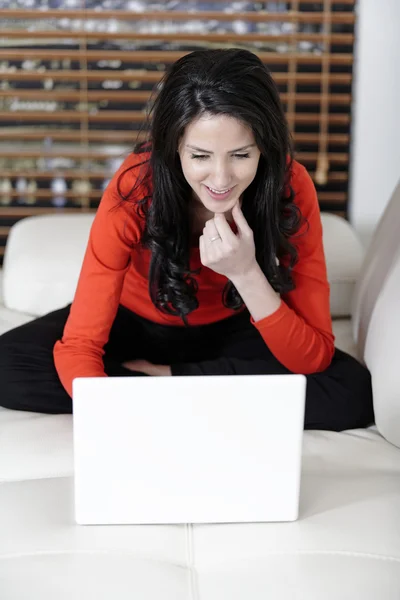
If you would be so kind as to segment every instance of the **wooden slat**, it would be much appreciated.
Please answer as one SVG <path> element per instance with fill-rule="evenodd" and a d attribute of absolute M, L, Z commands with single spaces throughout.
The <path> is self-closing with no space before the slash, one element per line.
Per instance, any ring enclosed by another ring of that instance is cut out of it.
<path fill-rule="evenodd" d="M 87 140 L 91 142 L 123 143 L 124 142 L 132 144 L 136 141 L 136 136 L 135 131 L 123 131 L 119 132 L 106 130 L 85 132 L 80 130 L 71 131 L 62 129 L 58 130 L 50 129 L 35 130 L 23 129 L 15 131 L 11 128 L 0 128 L 0 141 L 7 140 L 30 141 L 41 141 L 48 137 L 55 141 L 72 142 L 79 142 L 83 140 Z M 145 137 L 141 135 L 137 138 L 141 140 Z"/>
<path fill-rule="evenodd" d="M 321 94 L 317 93 L 299 93 L 294 95 L 295 103 L 299 105 L 310 105 L 319 104 L 321 101 Z M 342 94 L 329 94 L 329 105 L 337 105 L 350 106 L 352 101 L 351 94 L 344 93 Z M 279 95 L 285 104 L 289 99 L 289 94 L 283 93 Z"/>
<path fill-rule="evenodd" d="M 1 238 L 6 237 L 8 236 L 10 229 L 10 227 L 0 226 L 0 236 Z M 0 207 L 0 216 L 1 214 L 1 205 Z"/>
<path fill-rule="evenodd" d="M 17 90 L 0 90 L 0 97 L 9 98 L 50 101 L 59 100 L 80 102 L 83 98 L 83 92 L 79 90 L 74 91 L 62 90 Z M 118 101 L 119 103 L 144 102 L 148 102 L 153 94 L 151 91 L 112 91 L 105 90 L 101 91 L 91 91 L 85 92 L 84 99 L 90 101 Z M 296 104 L 319 104 L 321 100 L 321 94 L 317 93 L 299 93 L 294 95 Z M 350 106 L 351 102 L 351 94 L 346 93 L 329 95 L 329 102 L 332 106 L 336 104 Z M 288 102 L 289 94 L 281 92 L 280 97 L 283 103 Z"/>
<path fill-rule="evenodd" d="M 0 60 L 4 60 L 49 59 L 56 60 L 69 59 L 79 61 L 120 60 L 123 61 L 153 63 L 172 63 L 190 53 L 179 51 L 152 51 L 132 50 L 128 51 L 122 50 L 83 50 L 79 49 L 75 50 L 57 50 L 51 49 L 51 55 L 49 49 L 25 48 L 27 49 L 0 49 Z M 286 64 L 294 59 L 299 65 L 310 64 L 318 64 L 322 62 L 325 53 L 315 54 L 303 52 L 287 52 L 283 53 L 271 52 L 259 52 L 252 50 L 261 60 L 270 64 Z M 331 65 L 350 65 L 354 62 L 352 53 L 332 53 L 329 58 Z"/>
<path fill-rule="evenodd" d="M 306 143 L 315 144 L 319 142 L 319 133 L 296 133 L 296 131 L 293 135 L 294 141 L 297 143 Z M 345 145 L 349 144 L 350 138 L 349 134 L 342 134 L 332 133 L 328 135 L 328 143 L 330 144 Z"/>
<path fill-rule="evenodd" d="M 354 6 L 357 0 L 330 0 L 330 3 L 332 6 L 337 5 L 345 5 Z M 65 12 L 71 13 L 72 12 L 76 13 L 84 11 L 86 15 L 86 13 L 91 13 L 90 9 L 86 10 L 84 9 L 72 11 L 68 9 L 65 9 Z M 298 0 L 286 0 L 285 4 L 290 5 L 298 4 Z M 215 0 L 203 0 L 203 4 L 214 4 Z M 22 14 L 22 10 L 13 10 L 8 9 L 6 13 L 12 12 Z M 232 0 L 219 0 L 220 3 L 226 3 L 231 6 Z M 117 10 L 114 12 L 120 13 L 119 9 L 115 9 Z M 303 3 L 307 3 L 303 0 L 299 0 Z M 48 14 L 46 10 L 46 15 Z"/>
<path fill-rule="evenodd" d="M 319 124 L 320 120 L 320 116 L 317 114 L 300 113 L 296 113 L 293 118 L 295 123 L 308 124 Z M 328 123 L 331 125 L 348 125 L 350 122 L 350 116 L 345 114 L 330 114 L 328 117 Z"/>
<path fill-rule="evenodd" d="M 25 192 L 23 193 L 14 191 L 7 193 L 7 196 L 14 198 L 17 198 L 21 196 L 26 197 L 30 196 L 37 199 L 42 200 L 51 200 L 55 196 L 61 195 L 66 198 L 71 199 L 76 199 L 78 200 L 83 197 L 87 198 L 96 199 L 100 199 L 103 192 L 100 190 L 93 190 L 86 193 L 82 193 L 70 191 L 63 192 L 62 194 L 56 194 L 50 190 L 39 189 L 32 193 Z M 0 191 L 0 200 L 3 194 Z M 0 204 L 0 217 L 1 215 L 1 202 Z"/>
<path fill-rule="evenodd" d="M 67 157 L 79 160 L 86 159 L 97 159 L 102 160 L 110 158 L 123 158 L 124 154 L 116 154 L 115 152 L 99 151 L 94 150 L 90 151 L 80 151 L 74 150 L 60 149 L 59 152 L 48 152 L 41 150 L 24 150 L 16 150 L 0 151 L 0 159 L 38 158 L 50 158 Z M 331 162 L 346 162 L 348 159 L 348 153 L 342 153 L 330 152 L 327 159 Z M 312 152 L 302 152 L 298 154 L 299 160 L 317 160 L 318 153 Z"/>
<path fill-rule="evenodd" d="M 120 132 L 104 130 L 100 131 L 90 131 L 86 132 L 78 130 L 76 131 L 45 129 L 38 131 L 25 130 L 13 131 L 12 129 L 0 128 L 0 141 L 6 140 L 29 141 L 41 141 L 48 137 L 53 139 L 53 141 L 76 142 L 87 141 L 92 142 L 123 143 L 125 142 L 131 144 L 145 139 L 146 135 L 139 132 L 139 136 L 134 130 Z M 314 144 L 319 142 L 319 134 L 315 133 L 297 133 L 295 132 L 293 136 L 296 143 L 307 143 Z M 328 134 L 328 142 L 332 144 L 342 144 L 347 145 L 349 142 L 349 134 Z"/>
<path fill-rule="evenodd" d="M 329 183 L 347 182 L 348 180 L 348 173 L 346 172 L 332 172 L 327 174 L 328 182 Z"/>
<path fill-rule="evenodd" d="M 340 153 L 330 152 L 326 155 L 330 164 L 348 164 L 349 158 L 349 153 Z M 296 159 L 301 162 L 306 164 L 316 162 L 319 156 L 318 152 L 300 152 L 296 154 Z"/>
<path fill-rule="evenodd" d="M 98 11 L 92 10 L 48 10 L 41 12 L 37 10 L 11 10 L 3 9 L 1 15 L 3 20 L 9 18 L 34 19 L 60 19 L 64 18 L 97 20 L 120 19 L 126 22 L 151 20 L 162 21 L 213 20 L 224 21 L 243 20 L 249 22 L 259 22 L 264 23 L 268 21 L 308 23 L 322 23 L 324 19 L 324 12 L 306 12 L 300 11 L 278 12 L 274 13 L 260 10 L 256 12 L 237 12 L 227 13 L 219 11 L 198 11 L 189 13 L 185 11 L 163 11 L 159 10 L 138 12 L 123 10 Z M 331 24 L 354 24 L 356 15 L 352 12 L 335 12 L 330 15 Z"/>
<path fill-rule="evenodd" d="M 243 42 L 299 42 L 304 41 L 318 43 L 326 41 L 326 36 L 322 33 L 307 33 L 275 34 L 267 34 L 254 32 L 247 34 L 237 34 L 232 32 L 200 34 L 180 32 L 172 33 L 140 33 L 135 31 L 115 32 L 88 32 L 83 29 L 79 31 L 49 30 L 24 31 L 8 29 L 3 35 L 8 39 L 39 40 L 48 40 L 57 39 L 113 41 L 117 40 L 146 41 L 157 40 L 178 42 L 187 41 L 212 43 L 221 42 L 233 42 L 241 44 Z M 332 33 L 329 38 L 330 43 L 338 45 L 348 45 L 354 43 L 354 33 Z"/>
<path fill-rule="evenodd" d="M 45 180 L 60 176 L 66 179 L 78 179 L 103 180 L 112 177 L 113 173 L 104 170 L 98 171 L 71 169 L 64 169 L 56 168 L 50 171 L 45 171 L 28 169 L 24 169 L 24 177 L 28 179 Z M 19 170 L 5 169 L 1 171 L 2 177 L 7 178 L 15 178 L 21 175 Z"/>
<path fill-rule="evenodd" d="M 65 148 L 61 148 L 57 151 L 49 152 L 40 149 L 32 150 L 19 150 L 11 149 L 13 150 L 0 151 L 0 159 L 38 158 L 44 158 L 53 159 L 61 157 L 77 159 L 77 160 L 90 159 L 105 159 L 122 156 L 122 154 L 117 154 L 114 152 L 101 151 L 93 150 L 89 151 L 84 149 L 80 150 L 70 150 Z"/>
<path fill-rule="evenodd" d="M 102 82 L 106 80 L 119 80 L 125 82 L 130 82 L 134 81 L 146 83 L 158 83 L 164 74 L 164 71 L 157 71 L 149 72 L 144 69 L 140 70 L 136 69 L 128 70 L 92 70 L 78 69 L 76 70 L 57 70 L 35 71 L 27 72 L 23 71 L 9 72 L 6 75 L 8 81 L 37 81 L 50 78 L 55 81 L 68 81 L 69 83 L 82 80 L 92 82 L 97 81 Z M 277 84 L 284 84 L 290 81 L 295 81 L 300 84 L 305 85 L 321 84 L 321 77 L 320 73 L 293 73 L 275 72 L 271 74 Z M 349 73 L 330 73 L 328 79 L 330 85 L 351 85 L 353 76 Z"/>
<path fill-rule="evenodd" d="M 29 170 L 25 169 L 23 174 L 25 178 L 30 179 L 43 180 L 47 180 L 60 176 L 68 180 L 73 179 L 103 180 L 112 177 L 113 173 L 105 170 L 93 171 L 94 170 L 62 169 L 58 168 L 51 171 Z M 348 178 L 348 172 L 332 172 L 328 174 L 328 183 L 347 182 Z M 1 173 L 3 178 L 15 178 L 21 175 L 19 170 L 4 169 Z"/>
<path fill-rule="evenodd" d="M 331 203 L 342 204 L 346 202 L 347 200 L 347 193 L 345 192 L 318 192 L 318 198 L 320 202 L 325 203 Z"/>
<path fill-rule="evenodd" d="M 148 102 L 152 94 L 152 91 L 132 91 L 128 90 L 114 91 L 109 90 L 89 91 L 87 93 L 82 90 L 40 90 L 35 89 L 31 90 L 12 89 L 10 90 L 0 90 L 0 97 L 9 98 L 16 98 L 33 100 L 54 101 L 54 100 L 73 101 L 79 102 L 83 99 L 83 93 L 85 94 L 84 99 L 90 101 L 101 101 L 106 100 L 111 101 L 113 100 L 121 103 L 136 102 Z"/>
<path fill-rule="evenodd" d="M 18 111 L 18 113 L 13 113 L 5 111 L 0 111 L 0 120 L 5 119 L 10 120 L 11 116 L 14 121 L 38 121 L 42 123 L 50 121 L 73 123 L 79 122 L 83 119 L 95 122 L 142 122 L 145 118 L 145 111 L 103 111 L 100 113 L 92 114 L 87 111 L 81 111 L 69 110 L 67 111 L 54 111 L 50 113 L 43 111 Z"/>
<path fill-rule="evenodd" d="M 97 209 L 75 208 L 69 208 L 67 209 L 63 208 L 41 207 L 33 207 L 35 206 L 28 207 L 25 206 L 21 207 L 1 207 L 0 209 L 2 217 L 13 218 L 19 219 L 20 218 L 42 214 L 66 214 L 89 213 L 94 213 Z"/>
<path fill-rule="evenodd" d="M 11 116 L 13 121 L 38 121 L 42 123 L 52 121 L 72 123 L 80 122 L 82 119 L 86 119 L 90 122 L 105 123 L 140 123 L 144 122 L 146 116 L 144 111 L 124 111 L 104 110 L 94 114 L 87 111 L 79 111 L 70 110 L 66 111 L 55 111 L 50 113 L 43 111 L 30 111 L 14 113 L 6 111 L 0 111 L 0 120 L 10 120 Z M 292 116 L 294 122 L 304 124 L 318 124 L 320 118 L 319 114 L 307 113 L 296 113 L 293 115 L 287 114 L 288 119 Z M 346 125 L 350 122 L 350 116 L 346 114 L 329 114 L 329 124 Z"/>

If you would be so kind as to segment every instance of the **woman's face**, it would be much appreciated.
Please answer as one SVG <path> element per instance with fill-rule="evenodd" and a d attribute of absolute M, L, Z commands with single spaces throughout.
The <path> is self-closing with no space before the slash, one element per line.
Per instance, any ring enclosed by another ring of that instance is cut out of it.
<path fill-rule="evenodd" d="M 200 210 L 196 211 L 206 218 L 212 218 L 215 213 L 227 213 L 228 218 L 232 208 L 255 177 L 260 156 L 260 152 L 256 145 L 254 136 L 250 128 L 241 122 L 231 117 L 220 115 L 215 116 L 206 114 L 190 123 L 186 128 L 178 149 L 184 176 L 194 192 L 193 197 Z"/>

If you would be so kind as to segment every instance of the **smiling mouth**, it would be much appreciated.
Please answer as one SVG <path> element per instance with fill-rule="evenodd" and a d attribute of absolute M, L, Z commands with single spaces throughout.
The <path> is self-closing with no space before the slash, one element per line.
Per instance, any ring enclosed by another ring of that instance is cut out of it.
<path fill-rule="evenodd" d="M 205 186 L 214 193 L 219 194 L 224 194 L 231 190 L 233 188 L 228 188 L 224 190 L 217 190 L 212 188 L 208 186 Z"/>
<path fill-rule="evenodd" d="M 231 194 L 231 193 L 235 186 L 232 187 L 222 191 L 216 190 L 206 185 L 205 184 L 205 188 L 206 188 L 209 195 L 210 196 L 215 200 L 224 200 L 228 198 Z"/>

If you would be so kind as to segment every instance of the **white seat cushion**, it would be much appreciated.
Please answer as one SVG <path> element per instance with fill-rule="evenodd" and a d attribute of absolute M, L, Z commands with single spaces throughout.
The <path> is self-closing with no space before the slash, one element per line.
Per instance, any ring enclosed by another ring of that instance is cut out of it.
<path fill-rule="evenodd" d="M 264 523 L 246 524 L 82 527 L 75 525 L 73 515 L 72 419 L 70 415 L 47 416 L 0 409 L 0 538 L 0 580 L 2 584 L 2 600 L 28 597 L 43 600 L 52 600 L 57 589 L 57 598 L 88 598 L 88 587 L 101 600 L 117 595 L 119 600 L 135 597 L 183 599 L 192 598 L 206 599 L 235 598 L 265 598 L 268 594 L 275 599 L 303 598 L 307 600 L 319 600 L 322 596 L 327 599 L 350 598 L 397 600 L 400 594 L 400 450 L 387 443 L 374 428 L 340 433 L 309 431 L 304 434 L 300 514 L 298 522 L 280 524 Z M 294 586 L 297 596 L 289 592 Z"/>
<path fill-rule="evenodd" d="M 19 312 L 11 309 L 5 308 L 2 302 L 2 285 L 3 273 L 0 268 L 0 335 L 5 332 L 16 327 L 25 323 L 33 319 L 33 316 L 28 314 Z"/>
<path fill-rule="evenodd" d="M 0 409 L 0 570 L 2 600 L 30 597 L 39 600 L 88 598 L 88 580 L 91 592 L 100 600 L 117 595 L 120 600 L 134 596 L 150 598 L 198 598 L 247 597 L 249 589 L 253 598 L 264 598 L 268 593 L 279 600 L 294 597 L 289 590 L 294 586 L 300 599 L 312 600 L 362 597 L 366 600 L 378 597 L 396 600 L 400 594 L 400 451 L 386 442 L 374 428 L 338 433 L 313 431 L 304 433 L 303 468 L 299 522 L 283 524 L 177 525 L 121 527 L 80 527 L 73 523 L 73 470 L 72 417 L 68 415 L 45 415 Z M 351 322 L 346 319 L 333 321 L 337 345 L 351 351 Z M 17 319 L 28 320 L 33 317 L 1 309 L 7 328 Z"/>

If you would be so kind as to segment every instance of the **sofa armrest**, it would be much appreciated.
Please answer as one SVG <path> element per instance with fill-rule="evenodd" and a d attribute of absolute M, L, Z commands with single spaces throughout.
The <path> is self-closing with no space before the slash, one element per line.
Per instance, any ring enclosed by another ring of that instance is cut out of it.
<path fill-rule="evenodd" d="M 371 372 L 374 402 L 375 421 L 379 432 L 391 443 L 400 447 L 400 404 L 399 400 L 400 380 L 399 358 L 400 354 L 400 313 L 399 309 L 400 289 L 400 246 L 392 266 L 381 287 L 380 292 L 373 310 L 366 338 L 364 358 L 367 366 Z"/>

